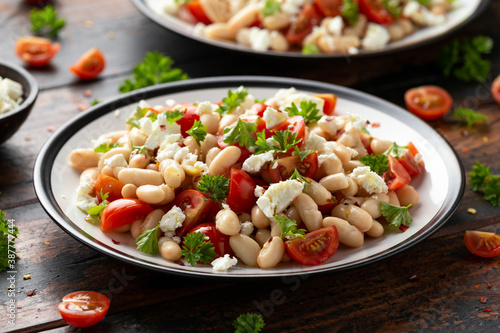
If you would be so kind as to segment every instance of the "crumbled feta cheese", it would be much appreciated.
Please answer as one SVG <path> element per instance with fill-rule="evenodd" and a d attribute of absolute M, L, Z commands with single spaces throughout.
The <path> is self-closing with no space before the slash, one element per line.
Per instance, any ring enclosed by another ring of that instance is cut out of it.
<path fill-rule="evenodd" d="M 172 15 L 175 15 L 179 9 L 179 2 L 175 0 L 162 0 L 163 4 L 163 9 L 164 13 Z"/>
<path fill-rule="evenodd" d="M 260 154 L 256 155 L 252 155 L 245 160 L 242 166 L 242 170 L 246 172 L 252 173 L 256 173 L 260 171 L 263 166 L 268 162 L 272 162 L 274 159 L 273 152 L 267 152 Z"/>
<path fill-rule="evenodd" d="M 153 124 L 152 120 L 148 117 L 144 117 L 140 119 L 139 118 L 139 122 L 140 128 L 144 134 L 148 136 L 151 135 L 151 134 L 153 130 Z M 138 129 L 134 127 L 132 130 L 136 130 Z"/>
<path fill-rule="evenodd" d="M 208 101 L 205 101 L 198 104 L 198 105 L 195 113 L 199 115 L 206 114 L 212 114 L 213 112 L 219 108 L 219 106 Z"/>
<path fill-rule="evenodd" d="M 176 103 L 177 102 L 173 99 L 167 99 L 165 102 L 166 106 L 171 107 L 173 107 Z"/>
<path fill-rule="evenodd" d="M 266 51 L 269 49 L 271 42 L 269 31 L 266 29 L 261 29 L 257 27 L 251 27 L 249 35 L 250 45 L 253 50 L 260 51 Z"/>
<path fill-rule="evenodd" d="M 83 182 L 81 182 L 80 185 L 77 190 L 76 206 L 80 209 L 85 213 L 87 213 L 89 208 L 90 208 L 97 205 L 98 204 L 97 199 L 91 196 L 90 193 L 92 192 L 94 185 L 89 183 Z"/>
<path fill-rule="evenodd" d="M 284 105 L 283 104 L 282 109 L 285 109 L 293 104 L 295 104 L 297 108 L 300 108 L 301 102 L 310 102 L 316 105 L 316 107 L 319 111 L 318 114 L 319 116 L 323 115 L 324 100 L 318 97 L 312 96 L 308 94 L 302 93 L 298 93 L 290 95 L 286 97 Z"/>
<path fill-rule="evenodd" d="M 165 236 L 170 237 L 174 236 L 175 232 L 177 228 L 181 227 L 186 217 L 182 210 L 178 206 L 173 206 L 161 219 L 159 225 L 161 226 L 159 227 L 165 234 Z"/>
<path fill-rule="evenodd" d="M 359 155 L 358 151 L 350 147 L 346 147 L 349 152 L 351 156 L 351 159 L 353 159 Z"/>
<path fill-rule="evenodd" d="M 266 123 L 266 129 L 270 129 L 281 123 L 289 118 L 288 112 L 284 111 L 279 111 L 271 107 L 266 107 L 268 108 L 264 111 L 263 118 Z"/>
<path fill-rule="evenodd" d="M 149 103 L 148 102 L 144 100 L 140 100 L 138 104 L 138 107 L 142 109 L 151 107 Z M 135 113 L 135 110 L 134 111 Z"/>
<path fill-rule="evenodd" d="M 227 272 L 228 269 L 234 266 L 238 263 L 238 261 L 235 257 L 231 258 L 229 254 L 226 254 L 222 257 L 220 257 L 212 261 L 211 264 L 213 267 L 213 271 L 217 273 Z"/>
<path fill-rule="evenodd" d="M 330 159 L 336 161 L 340 161 L 339 157 L 334 153 L 329 153 L 331 154 L 322 154 L 318 155 L 318 166 L 321 166 L 325 161 Z"/>
<path fill-rule="evenodd" d="M 181 163 L 183 159 L 187 157 L 189 153 L 190 154 L 191 154 L 188 147 L 182 147 L 176 152 L 173 158 L 176 162 Z"/>
<path fill-rule="evenodd" d="M 280 89 L 275 93 L 274 98 L 279 106 L 281 107 L 281 106 L 285 105 L 286 101 L 290 95 L 294 95 L 297 93 L 296 89 L 292 87 L 293 88 L 284 89 Z"/>
<path fill-rule="evenodd" d="M 363 167 L 359 167 L 355 168 L 349 176 L 352 179 L 360 186 L 364 188 L 368 193 L 388 193 L 388 188 L 384 180 L 379 175 L 369 169 L 371 167 L 365 166 Z"/>
<path fill-rule="evenodd" d="M 272 184 L 265 192 L 257 201 L 257 205 L 259 206 L 266 216 L 270 218 L 277 214 L 281 212 L 293 201 L 295 197 L 301 193 L 304 187 L 303 183 L 295 180 L 287 180 Z"/>
<path fill-rule="evenodd" d="M 264 194 L 265 190 L 264 188 L 258 185 L 256 185 L 254 192 L 255 197 L 259 198 L 260 197 Z"/>
<path fill-rule="evenodd" d="M 281 11 L 288 14 L 293 15 L 294 15 L 298 14 L 305 3 L 305 0 L 285 0 L 281 5 Z"/>
<path fill-rule="evenodd" d="M 13 110 L 19 106 L 23 101 L 22 97 L 23 91 L 22 85 L 10 79 L 0 77 L 0 114 L 8 112 Z"/>
<path fill-rule="evenodd" d="M 344 25 L 343 19 L 342 16 L 339 15 L 329 20 L 327 26 L 328 31 L 334 35 L 335 36 L 341 36 Z"/>
<path fill-rule="evenodd" d="M 166 137 L 172 134 L 180 134 L 180 126 L 176 123 L 169 123 L 166 119 L 166 114 L 162 113 L 158 115 L 157 120 L 153 122 L 152 127 L 152 132 L 148 137 L 144 145 L 146 147 L 149 149 L 154 149 L 158 147 L 162 144 Z"/>
<path fill-rule="evenodd" d="M 315 151 L 324 149 L 324 145 L 327 141 L 326 139 L 312 132 L 311 132 L 307 141 L 306 142 L 305 146 L 305 150 L 313 150 Z"/>
<path fill-rule="evenodd" d="M 344 122 L 341 117 L 327 116 L 322 116 L 320 120 L 318 122 L 318 126 L 324 131 L 331 135 L 335 135 L 336 134 L 338 130 L 342 128 L 344 124 Z"/>
<path fill-rule="evenodd" d="M 445 16 L 441 14 L 439 15 L 435 15 L 424 6 L 417 2 L 412 0 L 407 3 L 403 10 L 403 15 L 409 18 L 414 22 L 419 25 L 424 26 L 431 26 L 443 24 L 446 20 Z"/>
<path fill-rule="evenodd" d="M 104 165 L 105 165 L 111 168 L 118 167 L 128 167 L 128 164 L 125 158 L 122 154 L 116 154 L 107 159 L 104 160 Z"/>
<path fill-rule="evenodd" d="M 390 39 L 390 35 L 387 30 L 381 25 L 373 23 L 368 23 L 366 32 L 364 37 L 362 41 L 362 46 L 367 50 L 379 50 L 384 48 L 388 43 Z"/>
<path fill-rule="evenodd" d="M 367 122 L 366 119 L 358 115 L 353 114 L 349 114 L 349 118 L 352 128 L 357 129 L 355 130 L 361 131 L 367 126 Z"/>
<path fill-rule="evenodd" d="M 175 236 L 171 237 L 172 240 L 178 244 L 182 243 L 181 242 L 181 238 L 177 236 Z"/>
<path fill-rule="evenodd" d="M 112 142 L 111 138 L 105 136 L 101 136 L 97 140 L 93 140 L 92 139 L 91 144 L 94 149 L 99 147 L 102 145 L 107 145 L 111 143 L 113 143 Z"/>
<path fill-rule="evenodd" d="M 251 222 L 243 222 L 241 225 L 240 233 L 244 235 L 249 236 L 253 233 L 254 227 L 253 223 Z"/>

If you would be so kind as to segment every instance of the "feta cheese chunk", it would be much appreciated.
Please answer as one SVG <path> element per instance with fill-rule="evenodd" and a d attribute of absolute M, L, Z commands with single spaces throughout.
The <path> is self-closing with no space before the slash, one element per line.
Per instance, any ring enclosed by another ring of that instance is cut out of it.
<path fill-rule="evenodd" d="M 417 2 L 412 0 L 407 3 L 403 10 L 403 15 L 409 18 L 414 22 L 419 25 L 424 26 L 431 26 L 443 24 L 446 20 L 445 16 L 441 14 L 439 15 L 435 15 L 424 6 Z"/>
<path fill-rule="evenodd" d="M 258 173 L 264 165 L 264 164 L 268 162 L 272 162 L 274 159 L 273 152 L 269 151 L 271 152 L 267 152 L 260 154 L 256 155 L 252 155 L 245 160 L 242 166 L 242 170 L 249 173 Z"/>
<path fill-rule="evenodd" d="M 211 114 L 214 112 L 219 108 L 219 106 L 208 101 L 205 101 L 198 104 L 198 105 L 195 113 L 198 115 L 207 114 Z"/>
<path fill-rule="evenodd" d="M 319 167 L 326 161 L 331 159 L 332 160 L 341 162 L 338 156 L 334 153 L 329 153 L 331 154 L 319 154 L 318 157 L 318 165 Z"/>
<path fill-rule="evenodd" d="M 279 111 L 271 107 L 266 107 L 268 108 L 264 111 L 263 118 L 266 123 L 266 129 L 270 129 L 281 123 L 289 118 L 288 112 L 284 111 Z"/>
<path fill-rule="evenodd" d="M 222 273 L 227 272 L 228 269 L 234 266 L 238 263 L 238 261 L 235 257 L 231 258 L 229 254 L 225 254 L 224 256 L 216 259 L 211 262 L 211 264 L 213 267 L 213 271 L 217 273 Z"/>
<path fill-rule="evenodd" d="M 128 167 L 128 164 L 125 158 L 122 154 L 116 154 L 107 159 L 104 160 L 104 165 L 105 165 L 111 168 L 118 167 Z"/>
<path fill-rule="evenodd" d="M 87 213 L 88 209 L 98 204 L 97 199 L 90 195 L 94 189 L 95 183 L 89 178 L 87 179 L 83 179 L 80 184 L 77 190 L 76 206 L 85 213 Z"/>
<path fill-rule="evenodd" d="M 271 44 L 271 40 L 269 31 L 266 29 L 261 29 L 257 27 L 252 27 L 249 31 L 249 35 L 250 45 L 253 50 L 260 51 L 267 51 L 269 48 Z"/>
<path fill-rule="evenodd" d="M 181 227 L 186 217 L 182 210 L 178 206 L 173 206 L 161 219 L 159 224 L 160 226 L 159 228 L 164 232 L 165 236 L 170 237 L 174 236 L 175 232 L 177 228 Z"/>
<path fill-rule="evenodd" d="M 384 180 L 379 175 L 372 171 L 368 165 L 363 167 L 359 167 L 355 168 L 349 176 L 352 179 L 360 186 L 364 188 L 368 193 L 388 193 L 388 188 Z"/>
<path fill-rule="evenodd" d="M 340 36 L 342 35 L 342 31 L 344 27 L 344 24 L 342 16 L 339 15 L 329 20 L 327 26 L 327 30 L 333 34 L 335 36 Z"/>
<path fill-rule="evenodd" d="M 313 150 L 315 151 L 324 149 L 324 145 L 327 141 L 326 139 L 312 132 L 313 133 L 310 133 L 309 137 L 305 145 L 305 150 Z"/>
<path fill-rule="evenodd" d="M 388 43 L 390 39 L 390 35 L 388 31 L 381 25 L 373 23 L 368 23 L 366 32 L 365 36 L 362 41 L 362 45 L 365 49 L 370 50 L 379 50 L 384 48 Z"/>
<path fill-rule="evenodd" d="M 266 216 L 270 218 L 279 213 L 283 211 L 302 191 L 304 187 L 303 183 L 299 181 L 295 180 L 287 180 L 272 184 L 265 192 L 257 201 L 257 205 L 259 206 Z"/>
<path fill-rule="evenodd" d="M 265 190 L 264 188 L 258 185 L 256 185 L 254 192 L 255 197 L 259 198 L 260 197 L 264 194 Z"/>
<path fill-rule="evenodd" d="M 157 120 L 153 122 L 152 127 L 152 132 L 148 137 L 144 145 L 146 147 L 149 149 L 154 149 L 160 146 L 165 139 L 167 137 L 172 134 L 180 134 L 180 126 L 176 123 L 169 123 L 166 119 L 166 115 L 162 113 L 158 115 Z"/>

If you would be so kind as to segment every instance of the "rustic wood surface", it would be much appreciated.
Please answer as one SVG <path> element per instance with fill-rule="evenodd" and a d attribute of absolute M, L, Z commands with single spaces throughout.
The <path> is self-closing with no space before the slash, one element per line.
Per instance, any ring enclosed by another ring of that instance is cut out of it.
<path fill-rule="evenodd" d="M 423 47 L 389 56 L 360 59 L 301 61 L 256 57 L 224 51 L 183 38 L 156 25 L 139 13 L 128 0 L 62 0 L 54 2 L 61 16 L 66 17 L 67 25 L 60 38 L 62 50 L 47 69 L 30 69 L 40 83 L 41 92 L 29 119 L 12 138 L 0 146 L 0 208 L 15 222 L 21 233 L 17 245 L 19 252 L 16 286 L 17 314 L 15 327 L 7 323 L 7 272 L 0 273 L 0 331 L 26 332 L 45 331 L 78 331 L 64 324 L 56 308 L 63 295 L 76 290 L 94 290 L 103 292 L 112 298 L 112 306 L 105 320 L 88 330 L 94 332 L 230 332 L 233 320 L 241 313 L 261 311 L 266 323 L 265 332 L 500 332 L 500 279 L 499 258 L 484 259 L 471 255 L 463 244 L 464 230 L 471 229 L 500 232 L 500 210 L 485 202 L 480 194 L 467 190 L 457 211 L 435 234 L 410 249 L 377 263 L 341 273 L 260 281 L 228 282 L 183 278 L 151 272 L 107 257 L 76 241 L 51 221 L 37 201 L 32 184 L 32 168 L 38 152 L 53 131 L 80 112 L 78 108 L 96 98 L 102 100 L 118 95 L 118 84 L 131 74 L 132 66 L 143 58 L 146 51 L 158 50 L 172 57 L 177 65 L 192 77 L 249 74 L 298 77 L 352 86 L 403 106 L 403 92 L 409 88 L 423 84 L 436 84 L 449 89 L 457 105 L 465 105 L 477 109 L 488 117 L 488 125 L 476 126 L 464 134 L 464 128 L 449 118 L 431 123 L 455 148 L 467 172 L 477 160 L 500 172 L 500 110 L 489 94 L 489 84 L 463 83 L 442 77 L 435 63 L 437 52 L 443 44 L 457 36 L 484 34 L 491 36 L 500 45 L 500 3 L 494 0 L 482 15 L 455 35 Z M 12 51 L 17 36 L 29 34 L 28 13 L 32 5 L 19 0 L 0 0 L 0 59 L 21 64 Z M 92 46 L 98 46 L 107 56 L 108 67 L 98 80 L 81 83 L 67 69 L 81 54 Z M 492 53 L 492 78 L 500 73 L 500 48 L 497 44 Z M 86 89 L 93 89 L 92 97 L 83 96 Z M 466 210 L 472 206 L 478 213 L 472 216 Z M 22 274 L 31 274 L 31 279 L 23 281 Z M 26 295 L 36 289 L 36 295 Z"/>

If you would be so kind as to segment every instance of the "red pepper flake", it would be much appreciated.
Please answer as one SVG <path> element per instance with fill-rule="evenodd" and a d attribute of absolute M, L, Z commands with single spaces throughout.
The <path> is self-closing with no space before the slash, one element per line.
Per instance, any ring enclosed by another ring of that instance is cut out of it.
<path fill-rule="evenodd" d="M 474 288 L 476 288 L 476 289 L 480 287 L 480 285 L 475 285 Z"/>
<path fill-rule="evenodd" d="M 485 304 L 486 304 L 488 299 L 485 297 L 480 297 L 479 300 L 480 303 Z"/>
<path fill-rule="evenodd" d="M 112 239 L 112 242 L 117 245 L 121 244 L 120 243 L 119 241 L 114 241 L 116 240 Z"/>
<path fill-rule="evenodd" d="M 53 132 L 57 129 L 56 128 L 54 125 L 51 125 L 47 127 L 47 131 L 52 133 Z"/>
<path fill-rule="evenodd" d="M 88 89 L 84 91 L 84 96 L 87 97 L 91 97 L 93 92 L 91 89 Z"/>
<path fill-rule="evenodd" d="M 487 283 L 486 285 L 488 289 L 491 289 L 492 287 L 491 283 Z"/>
<path fill-rule="evenodd" d="M 493 310 L 489 309 L 483 309 L 483 312 L 490 312 Z"/>
<path fill-rule="evenodd" d="M 372 128 L 376 128 L 380 127 L 380 123 L 378 122 L 374 122 L 376 123 L 372 123 L 371 126 Z"/>
<path fill-rule="evenodd" d="M 86 103 L 82 103 L 78 105 L 78 109 L 79 111 L 83 111 L 89 108 L 89 107 Z"/>
<path fill-rule="evenodd" d="M 464 153 L 469 153 L 470 149 L 469 151 L 469 148 L 466 147 L 462 149 Z"/>
<path fill-rule="evenodd" d="M 420 278 L 417 277 L 417 275 L 412 275 L 409 279 L 410 281 L 415 282 L 420 282 Z"/>
<path fill-rule="evenodd" d="M 47 246 L 50 246 L 51 243 L 49 241 L 45 241 L 45 243 L 43 243 Z"/>
<path fill-rule="evenodd" d="M 160 125 L 160 130 L 162 131 L 166 129 L 166 125 Z"/>
<path fill-rule="evenodd" d="M 30 296 L 35 296 L 36 294 L 36 289 L 34 289 L 32 290 L 27 292 L 27 296 L 32 297 Z"/>
<path fill-rule="evenodd" d="M 440 273 L 439 276 L 439 278 L 444 279 L 445 279 L 449 276 L 445 273 Z"/>

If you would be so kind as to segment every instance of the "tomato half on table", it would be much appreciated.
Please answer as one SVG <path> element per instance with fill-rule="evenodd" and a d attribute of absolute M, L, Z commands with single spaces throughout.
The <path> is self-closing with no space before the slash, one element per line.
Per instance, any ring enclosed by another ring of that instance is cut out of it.
<path fill-rule="evenodd" d="M 103 53 L 97 48 L 92 48 L 80 57 L 78 61 L 70 67 L 70 71 L 72 72 L 82 79 L 94 79 L 104 70 L 106 63 Z"/>
<path fill-rule="evenodd" d="M 318 265 L 323 263 L 330 259 L 335 254 L 339 244 L 337 227 L 333 226 L 323 228 L 313 232 L 307 233 L 304 238 L 297 238 L 293 240 L 284 242 L 288 254 L 295 260 L 300 263 L 308 265 Z"/>
<path fill-rule="evenodd" d="M 289 43 L 294 44 L 301 44 L 305 37 L 311 33 L 313 29 L 313 27 L 319 25 L 320 19 L 321 21 L 321 16 L 316 9 L 314 5 L 308 4 L 303 7 L 296 20 L 292 23 L 285 36 Z"/>
<path fill-rule="evenodd" d="M 367 17 L 368 21 L 380 24 L 389 24 L 395 22 L 395 17 L 389 13 L 383 4 L 381 0 L 359 0 L 359 11 Z"/>
<path fill-rule="evenodd" d="M 132 223 L 137 220 L 143 218 L 153 211 L 153 208 L 149 205 L 137 199 L 127 198 L 121 198 L 123 199 L 118 199 L 108 204 L 103 211 L 101 218 L 101 231 L 106 232 L 111 231 L 122 226 Z"/>
<path fill-rule="evenodd" d="M 92 291 L 76 291 L 78 292 L 73 292 L 63 297 L 62 302 L 58 304 L 58 309 L 62 317 L 69 325 L 80 328 L 88 327 L 96 324 L 104 318 L 110 306 L 110 301 L 108 297 L 100 293 Z"/>
<path fill-rule="evenodd" d="M 428 85 L 410 89 L 406 92 L 404 97 L 407 108 L 413 113 L 424 120 L 435 120 L 444 116 L 452 106 L 453 100 L 450 94 L 442 87 Z"/>
<path fill-rule="evenodd" d="M 498 76 L 493 82 L 491 88 L 491 92 L 494 99 L 499 105 L 500 103 L 500 76 Z"/>
<path fill-rule="evenodd" d="M 196 226 L 187 233 L 190 234 L 198 232 L 204 234 L 208 240 L 210 242 L 214 245 L 214 249 L 217 254 L 215 258 L 223 257 L 225 254 L 234 255 L 229 243 L 230 236 L 225 235 L 216 229 L 215 223 L 211 222 L 205 222 L 207 223 L 202 223 Z"/>
<path fill-rule="evenodd" d="M 466 230 L 464 238 L 465 244 L 469 251 L 474 254 L 481 257 L 494 257 L 500 255 L 500 236 L 494 233 L 489 232 Z"/>
<path fill-rule="evenodd" d="M 121 193 L 122 187 L 123 189 L 124 184 L 118 180 L 114 178 L 103 174 L 99 174 L 98 178 L 97 178 L 95 186 L 95 190 L 99 203 L 103 201 L 102 200 L 100 193 L 108 194 L 107 200 L 111 202 L 112 201 L 119 199 L 123 197 Z"/>
<path fill-rule="evenodd" d="M 60 43 L 54 42 L 48 39 L 39 37 L 21 37 L 16 40 L 15 46 L 15 50 L 18 57 L 24 61 L 29 65 L 34 67 L 38 67 L 47 65 L 51 60 L 59 51 L 61 47 Z"/>
<path fill-rule="evenodd" d="M 400 162 L 390 154 L 386 157 L 388 157 L 389 166 L 389 170 L 383 175 L 389 190 L 396 190 L 410 183 L 411 177 L 408 172 Z"/>
<path fill-rule="evenodd" d="M 238 213 L 243 212 L 249 213 L 254 205 L 257 199 L 254 194 L 256 186 L 255 181 L 244 171 L 235 167 L 231 167 L 229 172 L 230 180 L 229 192 L 228 194 L 227 203 L 232 210 Z"/>

